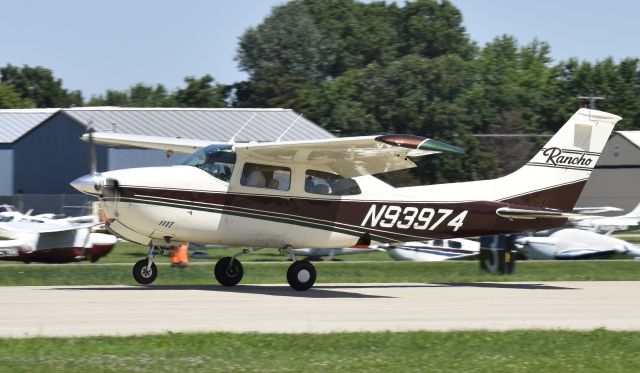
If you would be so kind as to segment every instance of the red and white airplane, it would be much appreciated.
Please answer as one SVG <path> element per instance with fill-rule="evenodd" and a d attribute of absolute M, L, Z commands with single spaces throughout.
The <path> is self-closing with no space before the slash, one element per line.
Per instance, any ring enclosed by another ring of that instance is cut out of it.
<path fill-rule="evenodd" d="M 227 143 L 110 133 L 95 133 L 82 138 L 104 145 L 160 149 L 173 152 L 194 152 L 179 166 L 126 169 L 86 175 L 73 181 L 71 185 L 85 193 L 98 196 L 108 218 L 107 225 L 110 231 L 130 241 L 149 245 L 149 256 L 135 264 L 132 274 L 139 283 L 150 284 L 158 273 L 152 258 L 164 247 L 184 242 L 250 247 L 237 255 L 265 247 L 277 247 L 290 251 L 296 248 L 330 248 L 500 234 L 548 229 L 560 226 L 572 215 L 571 211 L 619 117 L 605 112 L 580 108 L 527 165 L 514 172 L 498 179 L 401 188 L 395 188 L 377 179 L 374 174 L 415 167 L 412 157 L 444 152 L 461 153 L 463 149 L 424 137 L 409 135 L 383 135 L 303 141 L 281 141 L 262 143 Z M 294 289 L 306 290 L 314 284 L 316 277 L 315 267 L 307 261 L 297 259 L 288 269 L 287 280 Z M 221 258 L 215 266 L 215 277 L 224 286 L 234 286 L 242 279 L 243 269 L 237 256 Z"/>
<path fill-rule="evenodd" d="M 95 226 L 95 223 L 47 222 L 32 221 L 11 221 L 7 222 L 0 222 L 0 247 L 0 260 L 25 262 L 64 263 L 83 260 L 87 259 L 94 262 L 111 251 L 118 239 L 112 235 L 91 232 L 91 228 Z"/>

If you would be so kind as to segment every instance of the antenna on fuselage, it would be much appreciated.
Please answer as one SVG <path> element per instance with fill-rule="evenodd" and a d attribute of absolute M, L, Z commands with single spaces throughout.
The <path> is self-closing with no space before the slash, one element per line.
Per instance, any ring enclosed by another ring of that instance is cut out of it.
<path fill-rule="evenodd" d="M 303 115 L 303 113 L 301 113 L 289 126 L 276 140 L 276 142 L 279 142 L 282 138 L 293 126 Z"/>
<path fill-rule="evenodd" d="M 231 138 L 228 142 L 233 143 L 235 143 L 235 139 L 240 133 L 249 123 L 256 115 L 258 113 L 254 113 L 241 127 Z"/>

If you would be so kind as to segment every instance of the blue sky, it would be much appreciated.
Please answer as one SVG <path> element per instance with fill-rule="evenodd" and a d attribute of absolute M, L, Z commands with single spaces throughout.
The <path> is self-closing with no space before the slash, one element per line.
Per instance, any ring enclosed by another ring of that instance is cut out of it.
<path fill-rule="evenodd" d="M 149 84 L 163 83 L 170 90 L 183 86 L 183 78 L 188 75 L 201 76 L 208 73 L 224 84 L 245 79 L 246 75 L 239 71 L 234 60 L 239 36 L 249 27 L 259 24 L 270 12 L 272 6 L 282 4 L 283 0 L 185 0 L 179 1 L 157 0 L 119 0 L 101 1 L 79 0 L 0 0 L 0 65 L 39 65 L 52 69 L 56 77 L 63 79 L 65 88 L 81 90 L 86 98 L 113 89 L 123 90 L 138 82 Z M 555 61 L 575 57 L 584 60 L 597 61 L 612 55 L 615 59 L 640 56 L 640 44 L 635 39 L 638 34 L 636 23 L 640 9 L 640 2 L 619 0 L 598 1 L 594 0 L 451 0 L 462 10 L 465 26 L 471 38 L 482 45 L 501 34 L 515 35 L 522 45 L 536 38 L 550 43 Z"/>

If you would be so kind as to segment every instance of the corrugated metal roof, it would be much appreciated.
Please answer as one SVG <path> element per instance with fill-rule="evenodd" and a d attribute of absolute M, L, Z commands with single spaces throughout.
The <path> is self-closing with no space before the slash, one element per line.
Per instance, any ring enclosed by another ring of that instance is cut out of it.
<path fill-rule="evenodd" d="M 640 131 L 617 131 L 614 133 L 617 133 L 624 137 L 637 147 L 639 147 L 640 149 Z"/>
<path fill-rule="evenodd" d="M 202 139 L 216 141 L 228 141 L 249 121 L 245 128 L 234 139 L 239 142 L 254 141 L 273 141 L 283 134 L 292 123 L 296 121 L 281 140 L 297 140 L 330 138 L 336 136 L 303 117 L 297 120 L 299 114 L 289 109 L 244 109 L 230 108 L 210 109 L 188 108 L 131 108 L 109 107 L 84 107 L 82 108 L 61 109 L 63 113 L 73 118 L 79 122 L 98 131 L 113 131 L 121 133 Z"/>
<path fill-rule="evenodd" d="M 60 110 L 58 109 L 2 109 L 0 112 L 0 143 L 11 143 L 15 141 L 32 129 Z"/>

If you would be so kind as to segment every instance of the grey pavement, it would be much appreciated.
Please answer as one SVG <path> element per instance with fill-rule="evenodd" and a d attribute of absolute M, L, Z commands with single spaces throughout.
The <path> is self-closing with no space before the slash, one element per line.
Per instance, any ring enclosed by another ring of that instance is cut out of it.
<path fill-rule="evenodd" d="M 584 282 L 505 283 L 412 283 L 390 284 L 319 284 L 305 292 L 298 292 L 285 285 L 240 285 L 233 288 L 226 288 L 218 285 L 180 286 L 0 286 L 0 337 L 122 335 L 176 332 L 210 332 L 217 331 L 240 332 L 285 332 L 289 333 L 320 332 L 437 330 L 466 330 L 473 329 L 504 330 L 529 328 L 587 330 L 601 327 L 616 330 L 640 330 L 640 281 Z"/>

